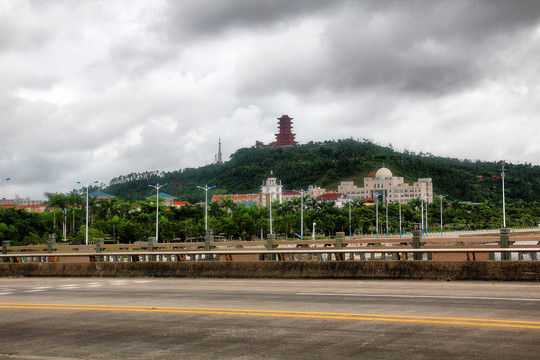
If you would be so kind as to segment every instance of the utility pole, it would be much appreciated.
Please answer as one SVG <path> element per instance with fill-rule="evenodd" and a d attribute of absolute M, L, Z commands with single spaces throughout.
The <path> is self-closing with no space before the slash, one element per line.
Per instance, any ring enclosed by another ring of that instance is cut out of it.
<path fill-rule="evenodd" d="M 156 189 L 156 237 L 156 245 L 158 242 L 158 238 L 159 218 L 159 189 L 164 186 L 168 185 L 168 183 L 166 183 L 161 185 L 160 186 L 158 182 L 155 186 L 153 185 L 147 185 Z"/>

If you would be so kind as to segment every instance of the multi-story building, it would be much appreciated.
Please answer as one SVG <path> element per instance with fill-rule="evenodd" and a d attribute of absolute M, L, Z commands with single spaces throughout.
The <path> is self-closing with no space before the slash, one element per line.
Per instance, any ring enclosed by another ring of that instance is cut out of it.
<path fill-rule="evenodd" d="M 260 194 L 231 194 L 227 195 L 215 195 L 212 197 L 212 201 L 221 201 L 227 199 L 231 199 L 234 203 L 238 204 L 242 204 L 247 206 L 256 205 L 259 203 Z"/>
<path fill-rule="evenodd" d="M 46 211 L 47 207 L 43 200 L 33 200 L 28 197 L 26 198 L 20 198 L 17 194 L 14 199 L 8 199 L 4 198 L 0 199 L 0 207 L 6 208 L 11 207 L 19 209 L 23 209 L 29 212 L 41 213 Z"/>
<path fill-rule="evenodd" d="M 294 200 L 295 198 L 299 198 L 302 196 L 301 192 L 293 190 L 283 190 L 282 195 L 283 201 L 290 202 Z"/>
<path fill-rule="evenodd" d="M 261 188 L 261 192 L 260 205 L 263 206 L 267 206 L 271 202 L 277 201 L 281 204 L 283 201 L 283 186 L 279 180 L 279 182 L 271 170 L 271 173 L 267 179 L 263 183 Z"/>
<path fill-rule="evenodd" d="M 375 177 L 368 177 L 364 178 L 364 187 L 356 187 L 352 181 L 343 181 L 338 187 L 338 192 L 344 194 L 353 199 L 361 199 L 367 201 L 372 201 L 377 197 L 379 201 L 390 202 L 400 202 L 405 203 L 418 198 L 423 199 L 429 203 L 433 203 L 433 185 L 432 178 L 420 178 L 411 185 L 405 182 L 403 177 L 393 176 L 392 172 L 387 168 L 383 167 L 376 172 Z"/>
<path fill-rule="evenodd" d="M 15 199 L 8 199 L 4 198 L 0 199 L 0 205 L 14 205 L 18 207 L 33 205 L 40 205 L 44 203 L 44 201 L 42 200 L 33 200 L 28 197 L 26 198 L 22 198 L 17 195 L 16 194 Z"/>
<path fill-rule="evenodd" d="M 308 187 L 307 194 L 310 196 L 315 199 L 316 199 L 322 195 L 326 194 L 327 193 L 326 189 L 317 186 L 311 185 Z"/>

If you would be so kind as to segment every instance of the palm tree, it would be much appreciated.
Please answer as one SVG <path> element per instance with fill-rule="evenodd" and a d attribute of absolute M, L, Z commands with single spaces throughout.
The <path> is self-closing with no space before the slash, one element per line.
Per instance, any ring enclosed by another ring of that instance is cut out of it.
<path fill-rule="evenodd" d="M 209 215 L 215 217 L 219 217 L 223 210 L 221 209 L 221 205 L 220 203 L 216 201 L 211 201 L 208 207 L 208 209 Z"/>
<path fill-rule="evenodd" d="M 91 223 L 94 223 L 94 218 L 95 212 L 99 206 L 99 202 L 97 198 L 98 197 L 92 196 L 88 198 L 88 206 L 90 210 L 91 219 Z"/>
<path fill-rule="evenodd" d="M 47 208 L 49 209 L 53 209 L 53 225 L 56 229 L 57 226 L 56 221 L 56 211 L 59 209 L 65 209 L 67 204 L 67 198 L 65 195 L 56 193 L 50 193 L 46 192 L 45 195 L 48 198 L 47 203 Z"/>
<path fill-rule="evenodd" d="M 230 212 L 231 217 L 233 217 L 233 213 L 236 208 L 237 208 L 237 204 L 231 199 L 229 197 L 224 199 L 220 203 L 222 207 L 229 210 Z"/>
<path fill-rule="evenodd" d="M 83 202 L 81 196 L 75 192 L 71 192 L 67 198 L 67 204 L 71 206 L 72 210 L 72 234 L 76 233 L 75 232 L 75 207 L 80 208 Z"/>

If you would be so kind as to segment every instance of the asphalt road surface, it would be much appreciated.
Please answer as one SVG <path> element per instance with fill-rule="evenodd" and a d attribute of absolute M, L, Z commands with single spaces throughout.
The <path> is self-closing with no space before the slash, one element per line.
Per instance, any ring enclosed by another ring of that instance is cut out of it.
<path fill-rule="evenodd" d="M 536 283 L 498 283 L 478 282 L 283 280 L 180 279 L 134 278 L 126 279 L 70 278 L 0 278 L 0 359 L 310 359 L 540 359 L 540 285 Z"/>

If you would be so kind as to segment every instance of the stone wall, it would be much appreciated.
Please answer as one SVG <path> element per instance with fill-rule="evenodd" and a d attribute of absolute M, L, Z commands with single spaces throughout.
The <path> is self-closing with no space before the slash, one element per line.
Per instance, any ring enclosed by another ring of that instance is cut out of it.
<path fill-rule="evenodd" d="M 0 263 L 0 276 L 47 277 L 163 277 L 196 278 L 208 277 L 217 278 L 268 278 L 291 279 L 393 279 L 416 280 L 471 280 L 494 281 L 540 281 L 540 261 L 534 261 L 276 261 L 260 262 L 186 261 L 184 262 L 115 262 L 75 263 Z"/>

